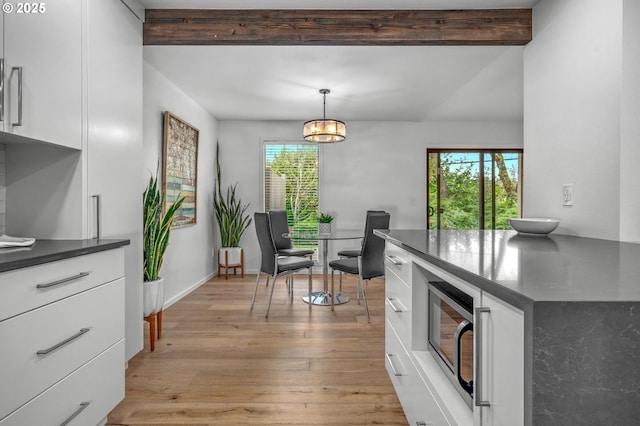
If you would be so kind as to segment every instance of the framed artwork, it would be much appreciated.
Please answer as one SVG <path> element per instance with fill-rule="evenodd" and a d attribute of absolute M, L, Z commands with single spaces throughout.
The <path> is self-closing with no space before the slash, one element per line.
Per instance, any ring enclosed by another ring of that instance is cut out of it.
<path fill-rule="evenodd" d="M 181 197 L 185 198 L 181 207 L 176 213 L 172 223 L 172 227 L 192 225 L 196 223 L 197 181 L 197 158 L 199 130 L 167 111 L 164 114 L 163 168 L 164 204 L 165 211 L 170 205 Z"/>

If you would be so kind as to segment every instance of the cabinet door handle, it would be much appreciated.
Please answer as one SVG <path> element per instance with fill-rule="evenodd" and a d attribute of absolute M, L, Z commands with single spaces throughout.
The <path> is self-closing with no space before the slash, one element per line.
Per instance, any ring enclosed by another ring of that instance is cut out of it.
<path fill-rule="evenodd" d="M 483 372 L 482 365 L 483 339 L 484 341 L 483 331 L 482 314 L 490 313 L 490 309 L 485 307 L 475 308 L 475 316 L 476 326 L 474 331 L 476 340 L 475 343 L 475 347 L 476 379 L 474 384 L 475 400 L 475 405 L 481 407 L 487 407 L 491 405 L 489 400 L 483 400 L 482 390 Z"/>
<path fill-rule="evenodd" d="M 390 306 L 393 310 L 393 311 L 397 313 L 401 313 L 403 312 L 402 309 L 397 307 L 392 301 L 397 299 L 388 298 L 387 296 L 386 301 Z"/>
<path fill-rule="evenodd" d="M 5 63 L 4 62 L 4 58 L 0 58 L 0 122 L 4 121 L 4 93 L 5 89 L 4 82 L 5 77 L 4 74 Z"/>
<path fill-rule="evenodd" d="M 86 333 L 90 331 L 90 328 L 81 328 L 79 332 L 68 338 L 46 349 L 36 351 L 36 355 L 46 355 L 50 353 L 55 351 L 70 342 L 77 339 Z"/>
<path fill-rule="evenodd" d="M 11 71 L 17 71 L 18 75 L 18 121 L 11 124 L 14 126 L 23 126 L 23 93 L 22 95 L 23 87 L 23 67 L 13 67 Z"/>
<path fill-rule="evenodd" d="M 92 195 L 92 197 L 95 201 L 96 221 L 96 234 L 94 238 L 95 239 L 100 239 L 101 229 L 100 230 L 101 216 L 101 194 L 94 194 L 96 195 Z"/>
<path fill-rule="evenodd" d="M 402 373 L 398 372 L 395 367 L 391 359 L 391 357 L 394 355 L 387 353 L 385 354 L 386 358 L 391 368 L 394 375 L 395 376 L 402 376 Z"/>
<path fill-rule="evenodd" d="M 38 289 L 43 289 L 55 286 L 74 280 L 82 278 L 88 276 L 92 272 L 88 271 L 86 272 L 82 272 L 76 275 L 60 279 L 61 280 L 54 281 L 49 283 L 41 284 L 37 284 L 36 287 Z"/>
<path fill-rule="evenodd" d="M 395 256 L 385 256 L 386 259 L 391 263 L 396 266 L 402 266 L 403 262 L 400 260 Z"/>
<path fill-rule="evenodd" d="M 76 417 L 85 409 L 90 405 L 90 402 L 86 401 L 80 403 L 80 407 L 72 414 L 58 426 L 65 426 L 68 424 Z"/>

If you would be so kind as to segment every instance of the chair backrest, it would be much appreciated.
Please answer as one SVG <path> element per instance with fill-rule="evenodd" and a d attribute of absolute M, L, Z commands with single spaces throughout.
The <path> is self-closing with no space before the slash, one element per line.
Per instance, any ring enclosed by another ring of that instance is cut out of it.
<path fill-rule="evenodd" d="M 268 213 L 256 212 L 254 215 L 254 221 L 257 237 L 261 252 L 261 266 L 260 271 L 271 275 L 276 275 L 276 251 L 272 235 L 270 220 Z"/>
<path fill-rule="evenodd" d="M 277 250 L 288 249 L 292 249 L 292 243 L 291 239 L 283 236 L 283 234 L 289 233 L 288 219 L 286 210 L 273 210 L 268 213 L 270 218 L 273 240 Z"/>
<path fill-rule="evenodd" d="M 366 218 L 364 239 L 362 248 L 361 271 L 361 275 L 363 279 L 368 279 L 384 275 L 385 266 L 384 263 L 384 257 L 385 241 L 381 238 L 373 234 L 373 229 L 389 229 L 390 217 L 390 213 L 369 213 Z"/>

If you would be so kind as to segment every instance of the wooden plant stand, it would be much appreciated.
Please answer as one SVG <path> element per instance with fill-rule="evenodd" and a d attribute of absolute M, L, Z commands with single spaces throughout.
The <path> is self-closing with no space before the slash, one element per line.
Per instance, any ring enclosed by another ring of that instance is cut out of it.
<path fill-rule="evenodd" d="M 228 279 L 228 275 L 229 269 L 233 269 L 234 276 L 237 274 L 237 269 L 239 268 L 241 272 L 241 278 L 244 278 L 244 253 L 242 248 L 240 248 L 240 263 L 233 265 L 229 265 L 228 253 L 226 250 L 224 254 L 224 259 L 221 259 L 220 252 L 220 248 L 218 251 L 218 270 L 217 274 L 219 278 L 221 275 L 221 268 L 225 268 L 225 279 Z M 224 263 L 221 262 L 224 260 Z"/>
<path fill-rule="evenodd" d="M 156 332 L 157 329 L 157 339 L 160 340 L 162 331 L 162 309 L 156 314 L 151 314 L 143 319 L 148 322 L 149 322 L 150 328 L 149 334 L 150 338 L 150 351 L 154 351 L 155 348 Z"/>

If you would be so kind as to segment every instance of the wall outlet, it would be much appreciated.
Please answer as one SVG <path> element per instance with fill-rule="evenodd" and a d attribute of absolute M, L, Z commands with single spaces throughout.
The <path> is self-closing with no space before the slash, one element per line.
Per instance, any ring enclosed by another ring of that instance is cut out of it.
<path fill-rule="evenodd" d="M 564 184 L 563 183 L 562 188 L 563 206 L 573 206 L 573 184 Z"/>

